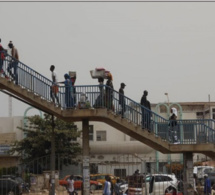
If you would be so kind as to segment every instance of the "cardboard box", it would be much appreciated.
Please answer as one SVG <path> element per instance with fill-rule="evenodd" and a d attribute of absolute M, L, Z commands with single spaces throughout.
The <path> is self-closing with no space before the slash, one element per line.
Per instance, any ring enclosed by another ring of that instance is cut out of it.
<path fill-rule="evenodd" d="M 76 72 L 74 71 L 69 71 L 69 75 L 71 79 L 72 78 L 76 77 Z"/>

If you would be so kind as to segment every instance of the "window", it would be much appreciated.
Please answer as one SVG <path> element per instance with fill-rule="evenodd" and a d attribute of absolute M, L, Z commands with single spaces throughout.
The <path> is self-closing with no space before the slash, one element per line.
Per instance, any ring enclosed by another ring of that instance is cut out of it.
<path fill-rule="evenodd" d="M 126 178 L 126 169 L 114 169 L 114 175 L 121 178 Z"/>
<path fill-rule="evenodd" d="M 104 180 L 105 179 L 105 175 L 99 175 L 98 174 L 97 179 L 101 179 Z"/>
<path fill-rule="evenodd" d="M 106 141 L 106 131 L 97 131 L 97 133 L 96 131 L 97 135 L 96 138 L 97 136 L 97 141 Z"/>
<path fill-rule="evenodd" d="M 212 109 L 212 116 L 213 118 L 211 119 L 215 119 L 215 109 Z"/>
<path fill-rule="evenodd" d="M 203 119 L 204 117 L 204 113 L 202 112 L 196 112 L 196 115 L 197 119 Z"/>
<path fill-rule="evenodd" d="M 166 181 L 173 181 L 173 179 L 167 176 L 161 176 L 161 181 L 165 182 Z"/>
<path fill-rule="evenodd" d="M 155 182 L 162 182 L 162 176 L 155 176 Z"/>
<path fill-rule="evenodd" d="M 95 140 L 93 139 L 94 135 L 94 126 L 93 125 L 89 125 L 89 140 L 91 141 Z"/>

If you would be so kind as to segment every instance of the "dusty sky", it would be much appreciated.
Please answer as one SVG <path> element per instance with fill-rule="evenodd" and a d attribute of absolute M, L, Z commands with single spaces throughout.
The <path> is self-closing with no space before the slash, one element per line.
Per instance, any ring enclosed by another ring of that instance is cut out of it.
<path fill-rule="evenodd" d="M 2 40 L 2 45 L 6 47 L 11 39 L 19 52 L 21 61 L 43 75 L 50 78 L 49 66 L 55 64 L 59 79 L 63 81 L 63 75 L 70 70 L 77 71 L 77 85 L 86 85 L 97 84 L 97 80 L 91 78 L 89 71 L 97 67 L 103 67 L 111 71 L 113 75 L 114 88 L 118 90 L 121 82 L 126 82 L 125 95 L 134 100 L 139 102 L 145 88 L 149 91 L 148 99 L 153 103 L 168 101 L 164 93 L 168 91 L 170 102 L 186 102 L 207 101 L 210 93 L 211 101 L 215 101 L 214 72 L 215 57 L 214 53 L 215 49 L 215 2 L 128 2 L 21 2 L 0 2 L 0 36 Z M 22 115 L 28 106 L 13 99 L 13 116 Z M 1 103 L 0 116 L 8 116 L 8 97 L 0 92 L 0 99 Z"/>

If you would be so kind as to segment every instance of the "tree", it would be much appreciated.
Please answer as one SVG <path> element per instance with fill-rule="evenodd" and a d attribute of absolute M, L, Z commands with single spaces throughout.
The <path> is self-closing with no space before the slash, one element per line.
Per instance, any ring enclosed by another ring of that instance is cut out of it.
<path fill-rule="evenodd" d="M 18 153 L 21 157 L 21 161 L 24 163 L 32 162 L 33 161 L 44 156 L 50 155 L 51 151 L 51 147 L 52 125 L 52 115 L 45 114 L 43 119 L 37 115 L 30 117 L 28 117 L 29 125 L 23 128 L 17 127 L 24 132 L 25 138 L 20 141 L 16 141 L 9 152 L 11 154 Z M 80 144 L 74 141 L 79 137 L 81 132 L 77 132 L 77 127 L 73 123 L 64 121 L 55 117 L 54 120 L 55 128 L 54 126 L 55 144 L 55 148 L 56 154 L 60 154 L 63 164 L 68 164 L 75 163 L 76 156 L 81 153 L 81 149 Z"/>

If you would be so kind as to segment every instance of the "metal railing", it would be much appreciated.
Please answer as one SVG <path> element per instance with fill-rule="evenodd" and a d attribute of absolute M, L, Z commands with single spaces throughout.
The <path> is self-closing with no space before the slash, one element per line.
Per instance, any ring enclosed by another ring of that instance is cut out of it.
<path fill-rule="evenodd" d="M 1 63 L 3 63 L 1 75 L 7 79 L 9 77 L 18 85 L 50 102 L 54 101 L 63 109 L 80 109 L 95 108 L 93 109 L 105 108 L 117 115 L 118 115 L 130 121 L 135 125 L 140 126 L 144 129 L 172 143 L 173 142 L 183 144 L 214 143 L 215 141 L 215 120 L 181 120 L 173 121 L 167 120 L 159 115 L 127 97 L 121 94 L 108 86 L 104 85 L 72 86 L 72 83 L 64 82 L 65 86 L 58 86 L 58 89 L 54 94 L 52 86 L 55 84 L 50 80 L 21 62 L 16 60 L 7 54 L 5 58 Z M 59 102 L 55 101 L 58 99 Z"/>

